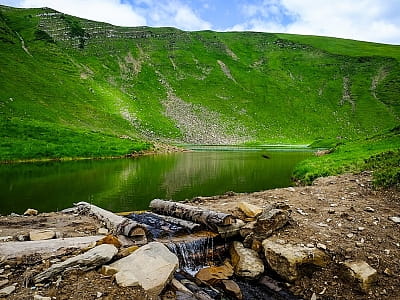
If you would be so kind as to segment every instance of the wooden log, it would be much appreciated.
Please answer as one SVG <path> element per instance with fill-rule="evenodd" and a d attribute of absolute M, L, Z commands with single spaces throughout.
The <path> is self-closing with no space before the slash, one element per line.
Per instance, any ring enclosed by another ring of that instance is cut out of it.
<path fill-rule="evenodd" d="M 177 218 L 170 216 L 161 215 L 154 213 L 150 213 L 157 217 L 161 218 L 167 222 L 178 225 L 186 229 L 190 232 L 196 231 L 197 230 L 201 228 L 201 226 L 200 224 L 178 218 Z"/>
<path fill-rule="evenodd" d="M 157 199 L 155 199 L 150 202 L 150 208 L 156 212 L 159 213 L 187 220 L 205 225 L 215 231 L 217 226 L 229 225 L 233 223 L 235 219 L 232 215 L 227 214 L 213 211 L 177 202 L 168 201 Z"/>
<path fill-rule="evenodd" d="M 0 257 L 4 256 L 5 257 L 10 259 L 14 258 L 18 258 L 26 255 L 39 254 L 44 257 L 48 257 L 57 256 L 65 252 L 70 249 L 81 249 L 86 248 L 95 242 L 103 238 L 105 236 L 86 236 L 84 237 L 80 237 L 57 239 L 34 241 L 13 242 L 1 243 L 0 246 Z"/>
<path fill-rule="evenodd" d="M 88 214 L 93 215 L 101 221 L 104 222 L 108 230 L 112 233 L 116 235 L 122 234 L 123 235 L 136 238 L 142 238 L 146 236 L 147 232 L 147 226 L 139 223 L 135 221 L 115 214 L 111 212 L 86 202 L 80 202 L 75 204 L 79 213 L 84 214 Z"/>
<path fill-rule="evenodd" d="M 40 273 L 33 278 L 34 283 L 38 283 L 50 279 L 62 273 L 67 270 L 78 269 L 83 271 L 87 271 L 95 268 L 108 262 L 117 254 L 118 250 L 114 245 L 107 244 L 103 244 L 96 247 L 84 253 L 68 259 L 60 263 L 56 263 L 46 270 Z"/>

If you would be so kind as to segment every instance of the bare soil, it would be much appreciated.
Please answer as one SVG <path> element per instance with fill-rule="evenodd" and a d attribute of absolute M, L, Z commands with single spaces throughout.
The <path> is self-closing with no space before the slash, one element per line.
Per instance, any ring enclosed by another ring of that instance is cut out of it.
<path fill-rule="evenodd" d="M 292 284 L 287 284 L 288 289 L 305 299 L 311 299 L 314 292 L 318 299 L 400 299 L 400 226 L 387 218 L 393 216 L 400 216 L 400 192 L 393 190 L 374 190 L 371 185 L 371 173 L 363 173 L 356 175 L 348 174 L 340 176 L 317 179 L 312 186 L 277 189 L 249 194 L 239 194 L 229 193 L 225 195 L 212 197 L 199 197 L 191 201 L 192 204 L 242 216 L 237 207 L 237 202 L 244 201 L 260 206 L 266 206 L 271 203 L 284 202 L 290 207 L 292 220 L 290 224 L 276 233 L 285 242 L 295 244 L 324 244 L 333 261 L 328 267 L 301 278 Z M 70 252 L 49 259 L 34 255 L 17 260 L 0 260 L 0 282 L 8 277 L 9 282 L 6 286 L 17 283 L 16 290 L 6 299 L 32 299 L 34 294 L 53 297 L 57 299 L 152 299 L 139 288 L 121 288 L 109 277 L 104 276 L 95 270 L 88 272 L 71 271 L 64 274 L 60 280 L 43 285 L 29 285 L 29 278 L 53 263 L 67 258 L 76 253 Z M 102 224 L 90 217 L 58 213 L 42 213 L 37 216 L 25 217 L 0 216 L 0 236 L 12 236 L 27 235 L 31 229 L 51 228 L 65 237 L 95 235 Z M 378 271 L 378 280 L 368 293 L 364 293 L 340 277 L 340 263 L 349 259 L 362 259 Z"/>

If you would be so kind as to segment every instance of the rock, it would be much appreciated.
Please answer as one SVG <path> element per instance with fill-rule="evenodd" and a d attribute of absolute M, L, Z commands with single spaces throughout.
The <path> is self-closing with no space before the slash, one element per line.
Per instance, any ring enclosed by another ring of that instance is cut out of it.
<path fill-rule="evenodd" d="M 9 282 L 9 280 L 7 279 L 3 279 L 5 280 L 0 280 L 0 287 L 2 287 L 8 284 Z"/>
<path fill-rule="evenodd" d="M 37 300 L 49 300 L 53 299 L 51 297 L 47 297 L 39 295 L 34 295 L 34 298 L 32 299 Z"/>
<path fill-rule="evenodd" d="M 254 232 L 254 228 L 255 228 L 256 221 L 253 221 L 246 224 L 242 227 L 241 227 L 240 231 L 240 235 L 244 238 L 250 234 Z"/>
<path fill-rule="evenodd" d="M 12 286 L 9 286 L 0 290 L 0 297 L 7 297 L 12 293 L 15 291 L 16 287 L 15 285 L 10 285 Z"/>
<path fill-rule="evenodd" d="M 104 227 L 98 229 L 98 234 L 107 235 L 109 232 L 110 231 L 106 228 L 102 228 Z"/>
<path fill-rule="evenodd" d="M 226 262 L 224 265 L 220 266 L 213 266 L 204 268 L 198 271 L 195 277 L 212 285 L 216 285 L 219 282 L 224 279 L 229 279 L 233 274 L 234 273 L 232 265 L 230 263 Z"/>
<path fill-rule="evenodd" d="M 111 276 L 117 273 L 118 271 L 118 269 L 105 265 L 103 266 L 102 267 L 100 271 L 101 274 L 107 276 Z"/>
<path fill-rule="evenodd" d="M 237 241 L 234 241 L 230 249 L 231 260 L 234 268 L 235 274 L 239 276 L 252 279 L 257 277 L 264 272 L 264 265 L 262 261 L 259 257 L 256 251 L 244 247 L 243 244 Z"/>
<path fill-rule="evenodd" d="M 376 211 L 371 207 L 368 206 L 364 208 L 364 211 L 373 213 L 374 212 Z"/>
<path fill-rule="evenodd" d="M 74 269 L 78 269 L 83 271 L 87 271 L 95 268 L 108 262 L 117 254 L 118 250 L 115 246 L 108 244 L 104 244 L 95 247 L 84 253 L 70 258 L 60 263 L 56 263 L 49 268 L 43 272 L 36 275 L 33 279 L 35 283 L 41 282 L 48 279 L 60 274 L 66 270 Z"/>
<path fill-rule="evenodd" d="M 267 211 L 265 209 L 263 212 L 258 218 L 254 226 L 254 237 L 257 239 L 262 240 L 272 235 L 272 233 L 286 225 L 289 220 L 289 213 L 287 210 L 277 209 L 272 209 Z"/>
<path fill-rule="evenodd" d="M 28 208 L 24 213 L 23 215 L 26 216 L 34 216 L 38 215 L 38 210 L 30 208 Z"/>
<path fill-rule="evenodd" d="M 392 216 L 394 217 L 388 217 L 388 219 L 396 223 L 396 224 L 400 224 L 400 217 Z"/>
<path fill-rule="evenodd" d="M 302 271 L 313 271 L 317 267 L 325 267 L 330 260 L 329 256 L 319 249 L 302 246 L 288 244 L 282 245 L 271 239 L 265 239 L 262 243 L 266 260 L 270 268 L 287 281 L 294 281 L 301 275 Z"/>
<path fill-rule="evenodd" d="M 254 218 L 252 217 L 257 217 L 261 214 L 263 210 L 262 208 L 252 204 L 245 202 L 240 202 L 238 203 L 238 207 L 247 217 Z"/>
<path fill-rule="evenodd" d="M 236 236 L 240 234 L 241 227 L 242 228 L 245 224 L 242 220 L 238 219 L 235 219 L 235 220 L 231 225 L 221 226 L 217 226 L 218 233 L 219 233 L 222 238 L 228 238 Z"/>
<path fill-rule="evenodd" d="M 365 261 L 359 261 L 347 261 L 342 264 L 343 266 L 342 275 L 344 278 L 344 280 L 349 280 L 358 286 L 361 290 L 365 292 L 369 290 L 372 284 L 376 281 L 377 277 L 377 271 L 366 263 Z"/>
<path fill-rule="evenodd" d="M 29 240 L 29 235 L 26 235 L 22 234 L 17 236 L 17 240 L 23 242 L 21 241 L 25 241 Z"/>
<path fill-rule="evenodd" d="M 178 291 L 180 291 L 188 294 L 191 295 L 192 293 L 189 289 L 184 286 L 181 282 L 174 278 L 171 281 L 171 285 Z"/>
<path fill-rule="evenodd" d="M 97 292 L 96 295 L 97 299 L 98 298 L 102 297 L 103 293 L 99 292 Z"/>
<path fill-rule="evenodd" d="M 51 230 L 34 230 L 30 232 L 29 233 L 29 237 L 31 241 L 35 241 L 52 239 L 56 236 L 55 232 Z"/>
<path fill-rule="evenodd" d="M 134 245 L 132 246 L 131 246 L 127 248 L 122 249 L 118 254 L 118 257 L 121 258 L 125 257 L 131 254 L 135 251 L 139 249 L 139 246 L 135 245 Z"/>
<path fill-rule="evenodd" d="M 111 267 L 115 268 L 119 271 L 115 276 L 117 283 L 121 286 L 133 286 L 140 285 L 147 292 L 155 295 L 159 295 L 170 280 L 179 263 L 177 256 L 170 252 L 166 246 L 158 242 L 152 242 L 143 246 L 128 256 L 117 261 L 110 265 Z"/>
<path fill-rule="evenodd" d="M 4 237 L 0 237 L 0 242 L 8 242 L 13 240 L 13 237 L 11 236 L 2 236 Z"/>
<path fill-rule="evenodd" d="M 228 295 L 231 295 L 240 300 L 243 299 L 243 296 L 240 288 L 237 283 L 232 280 L 222 280 L 222 286 L 224 290 L 225 291 L 226 291 Z"/>
<path fill-rule="evenodd" d="M 327 248 L 326 245 L 321 243 L 317 243 L 317 248 L 324 250 L 328 249 Z"/>
<path fill-rule="evenodd" d="M 108 235 L 103 238 L 97 241 L 96 244 L 97 245 L 108 244 L 113 245 L 118 248 L 122 247 L 121 246 L 121 243 L 118 238 L 112 235 Z"/>

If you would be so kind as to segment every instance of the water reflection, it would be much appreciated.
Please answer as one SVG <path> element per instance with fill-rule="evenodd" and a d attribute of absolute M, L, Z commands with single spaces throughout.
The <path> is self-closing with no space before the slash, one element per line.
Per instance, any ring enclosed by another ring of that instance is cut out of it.
<path fill-rule="evenodd" d="M 290 185 L 290 175 L 295 164 L 311 154 L 307 152 L 269 152 L 270 160 L 262 157 L 263 152 L 235 151 L 224 152 L 220 151 L 205 152 L 177 153 L 173 154 L 141 157 L 134 159 L 58 162 L 26 164 L 0 165 L 0 214 L 6 214 L 12 212 L 22 213 L 28 206 L 44 211 L 54 211 L 69 207 L 75 202 L 87 201 L 113 211 L 125 211 L 147 209 L 149 201 L 155 198 L 181 200 L 198 196 L 207 196 L 225 193 L 226 191 L 248 192 Z"/>

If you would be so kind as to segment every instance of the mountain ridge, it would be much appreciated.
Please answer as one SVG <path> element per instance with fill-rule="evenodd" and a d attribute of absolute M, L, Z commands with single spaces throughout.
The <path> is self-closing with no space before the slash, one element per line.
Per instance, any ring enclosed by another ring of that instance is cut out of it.
<path fill-rule="evenodd" d="M 265 143 L 309 143 L 316 139 L 333 138 L 339 141 L 375 134 L 399 124 L 400 108 L 398 93 L 400 86 L 400 47 L 330 38 L 253 32 L 221 32 L 205 31 L 188 32 L 172 28 L 122 27 L 73 17 L 48 8 L 30 9 L 17 9 L 0 6 L 0 51 L 4 57 L 0 78 L 3 88 L 0 92 L 0 125 L 3 140 L 0 145 L 0 160 L 7 160 L 44 157 L 90 157 L 123 155 L 149 147 L 153 142 L 212 144 Z"/>

